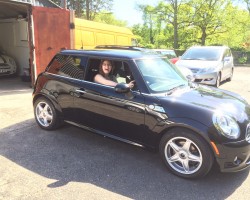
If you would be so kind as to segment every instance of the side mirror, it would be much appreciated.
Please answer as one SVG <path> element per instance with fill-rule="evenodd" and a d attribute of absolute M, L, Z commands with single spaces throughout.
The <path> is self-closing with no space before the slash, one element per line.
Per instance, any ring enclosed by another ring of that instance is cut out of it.
<path fill-rule="evenodd" d="M 224 62 L 229 62 L 230 61 L 230 57 L 224 57 Z"/>
<path fill-rule="evenodd" d="M 188 75 L 185 77 L 189 80 L 187 81 L 194 82 L 195 79 L 193 75 Z"/>
<path fill-rule="evenodd" d="M 130 89 L 127 84 L 123 83 L 118 83 L 115 87 L 115 91 L 118 93 L 126 93 L 130 91 Z"/>

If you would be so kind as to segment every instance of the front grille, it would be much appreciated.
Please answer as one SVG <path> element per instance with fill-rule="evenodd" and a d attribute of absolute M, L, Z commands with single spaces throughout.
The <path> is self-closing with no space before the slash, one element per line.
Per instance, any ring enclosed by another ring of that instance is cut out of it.
<path fill-rule="evenodd" d="M 203 80 L 201 79 L 195 79 L 195 82 L 201 82 Z"/>
<path fill-rule="evenodd" d="M 9 75 L 11 73 L 9 71 L 7 72 L 0 73 L 0 76 L 5 75 Z"/>
<path fill-rule="evenodd" d="M 9 65 L 4 63 L 0 63 L 0 68 L 3 69 L 9 69 L 11 67 Z"/>
<path fill-rule="evenodd" d="M 246 141 L 250 143 L 250 125 L 249 123 L 246 129 Z"/>

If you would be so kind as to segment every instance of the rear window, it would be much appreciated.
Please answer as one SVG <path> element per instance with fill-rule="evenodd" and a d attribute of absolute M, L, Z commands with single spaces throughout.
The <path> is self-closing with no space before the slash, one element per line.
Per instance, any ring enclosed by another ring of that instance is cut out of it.
<path fill-rule="evenodd" d="M 58 54 L 60 55 L 56 55 L 50 64 L 47 71 L 50 73 L 51 73 L 63 76 L 79 79 L 83 79 L 84 75 L 84 71 L 86 64 L 87 58 L 78 56 L 66 55 L 62 55 Z"/>

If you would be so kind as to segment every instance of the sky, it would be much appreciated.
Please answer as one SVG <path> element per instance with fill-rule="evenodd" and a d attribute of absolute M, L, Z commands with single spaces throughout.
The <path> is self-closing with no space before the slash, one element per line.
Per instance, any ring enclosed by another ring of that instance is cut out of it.
<path fill-rule="evenodd" d="M 135 24 L 142 23 L 142 13 L 137 10 L 136 9 L 136 5 L 139 4 L 156 5 L 158 1 L 159 0 L 113 0 L 113 12 L 115 17 L 120 20 L 126 21 L 128 22 L 128 26 L 132 26 Z"/>

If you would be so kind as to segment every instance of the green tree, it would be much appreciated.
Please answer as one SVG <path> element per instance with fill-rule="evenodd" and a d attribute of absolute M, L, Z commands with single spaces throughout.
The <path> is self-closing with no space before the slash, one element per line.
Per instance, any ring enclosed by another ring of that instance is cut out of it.
<path fill-rule="evenodd" d="M 118 26 L 125 27 L 127 26 L 127 22 L 122 20 L 117 20 L 113 14 L 111 13 L 103 12 L 99 12 L 96 16 L 94 20 L 95 21 L 104 23 Z"/>
<path fill-rule="evenodd" d="M 102 11 L 111 11 L 113 4 L 113 0 L 67 0 L 67 8 L 70 9 L 75 10 L 75 13 L 76 17 L 82 18 L 90 20 L 94 20 L 97 14 Z M 51 0 L 55 3 L 59 5 L 60 5 L 60 0 Z"/>
<path fill-rule="evenodd" d="M 155 42 L 155 32 L 156 28 L 155 27 L 155 23 L 154 23 L 156 19 L 156 11 L 154 7 L 149 5 L 139 5 L 139 10 L 143 12 L 143 19 L 144 23 L 143 25 L 144 33 L 148 32 L 148 34 L 145 34 L 145 38 L 146 36 L 150 44 L 154 44 Z"/>
<path fill-rule="evenodd" d="M 157 9 L 161 19 L 172 25 L 173 29 L 173 43 L 174 41 L 173 47 L 176 49 L 180 48 L 179 47 L 179 32 L 180 26 L 181 26 L 187 22 L 185 17 L 184 17 L 186 13 L 184 7 L 188 1 L 186 0 L 165 0 L 164 2 L 160 2 L 157 7 Z M 182 17 L 180 16 L 181 14 L 182 16 Z"/>
<path fill-rule="evenodd" d="M 194 12 L 193 25 L 197 28 L 199 32 L 197 33 L 201 36 L 197 39 L 201 40 L 198 42 L 202 45 L 206 45 L 206 40 L 209 36 L 210 38 L 214 35 L 217 35 L 223 33 L 227 31 L 225 26 L 223 26 L 224 21 L 223 20 L 225 16 L 224 14 L 228 4 L 231 3 L 227 0 L 196 0 L 192 2 L 192 7 L 194 8 Z"/>

